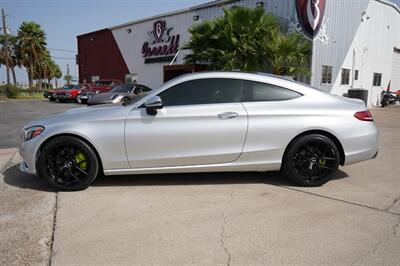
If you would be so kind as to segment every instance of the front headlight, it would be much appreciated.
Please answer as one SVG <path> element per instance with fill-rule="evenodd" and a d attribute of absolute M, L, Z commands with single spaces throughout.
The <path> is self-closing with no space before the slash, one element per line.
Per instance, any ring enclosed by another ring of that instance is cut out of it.
<path fill-rule="evenodd" d="M 23 141 L 27 141 L 39 135 L 43 132 L 45 128 L 42 126 L 34 126 L 23 130 L 22 134 L 21 138 L 22 136 Z"/>

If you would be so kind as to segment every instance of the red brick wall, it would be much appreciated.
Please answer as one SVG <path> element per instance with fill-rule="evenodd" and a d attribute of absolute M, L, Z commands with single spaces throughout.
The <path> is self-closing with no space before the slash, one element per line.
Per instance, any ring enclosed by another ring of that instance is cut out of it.
<path fill-rule="evenodd" d="M 79 81 L 83 83 L 85 79 L 90 82 L 92 76 L 100 76 L 100 79 L 116 79 L 124 81 L 126 74 L 130 73 L 111 31 L 107 29 L 99 31 L 77 36 L 78 46 Z"/>

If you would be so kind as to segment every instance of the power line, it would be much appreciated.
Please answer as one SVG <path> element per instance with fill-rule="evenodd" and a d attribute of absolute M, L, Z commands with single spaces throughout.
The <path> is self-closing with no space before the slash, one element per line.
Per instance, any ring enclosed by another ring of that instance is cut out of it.
<path fill-rule="evenodd" d="M 76 60 L 76 58 L 72 58 L 60 57 L 53 56 L 51 57 L 55 59 L 68 60 Z"/>
<path fill-rule="evenodd" d="M 52 48 L 46 48 L 49 50 L 59 51 L 66 52 L 77 53 L 77 51 L 64 49 Z"/>

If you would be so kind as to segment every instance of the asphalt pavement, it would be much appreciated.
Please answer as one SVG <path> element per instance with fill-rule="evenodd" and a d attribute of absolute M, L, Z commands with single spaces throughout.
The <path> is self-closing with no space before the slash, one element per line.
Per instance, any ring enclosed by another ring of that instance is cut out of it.
<path fill-rule="evenodd" d="M 72 108 L 82 107 L 85 106 L 73 103 L 66 103 L 50 102 L 44 98 L 39 100 L 28 100 L 12 101 L 0 102 L 0 149 L 18 147 L 20 140 L 20 133 L 23 126 L 30 121 L 51 115 L 63 112 Z"/>
<path fill-rule="evenodd" d="M 291 265 L 400 265 L 400 170 L 398 159 L 400 152 L 400 108 L 372 109 L 380 133 L 380 152 L 377 159 L 341 168 L 335 179 L 322 187 L 314 188 L 295 187 L 278 173 L 216 173 L 126 176 L 104 177 L 98 179 L 85 191 L 69 193 L 55 193 L 43 179 L 21 173 L 18 169 L 19 157 L 16 149 L 1 149 L 0 155 L 0 265 L 19 265 L 23 264 L 46 265 L 128 265 L 182 265 L 186 264 L 203 265 Z M 30 104 L 34 109 L 43 106 L 41 102 Z M 24 117 L 16 108 L 17 116 Z"/>

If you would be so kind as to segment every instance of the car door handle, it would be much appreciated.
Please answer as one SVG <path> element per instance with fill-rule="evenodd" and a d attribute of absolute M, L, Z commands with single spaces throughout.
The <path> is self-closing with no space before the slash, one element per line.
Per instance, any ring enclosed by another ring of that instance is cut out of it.
<path fill-rule="evenodd" d="M 219 119 L 231 119 L 235 118 L 239 116 L 239 114 L 235 112 L 224 112 L 226 113 L 222 113 L 217 115 Z"/>

